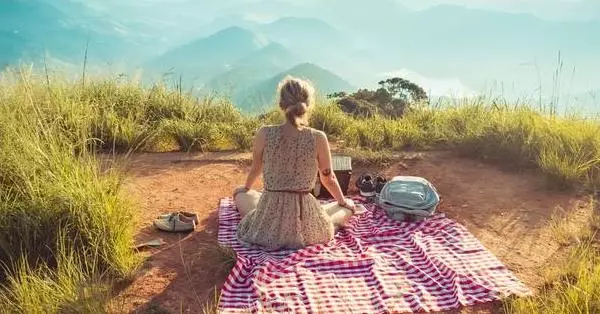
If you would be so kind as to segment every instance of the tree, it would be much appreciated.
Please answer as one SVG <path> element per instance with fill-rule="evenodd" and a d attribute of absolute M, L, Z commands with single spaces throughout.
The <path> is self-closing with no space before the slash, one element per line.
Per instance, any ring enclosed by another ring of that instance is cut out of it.
<path fill-rule="evenodd" d="M 416 84 L 405 79 L 396 77 L 381 81 L 378 84 L 392 95 L 393 98 L 403 100 L 408 103 L 414 103 L 418 102 L 427 101 L 428 97 L 424 89 Z"/>
<path fill-rule="evenodd" d="M 428 97 L 425 91 L 418 85 L 405 79 L 396 77 L 385 80 L 379 82 L 380 87 L 374 91 L 366 89 L 360 89 L 354 93 L 350 94 L 343 92 L 334 93 L 327 96 L 330 98 L 337 99 L 337 103 L 344 112 L 357 116 L 367 117 L 377 114 L 390 117 L 398 117 L 402 116 L 410 105 L 415 103 L 428 102 Z"/>
<path fill-rule="evenodd" d="M 331 94 L 327 95 L 327 98 L 342 98 L 347 96 L 347 93 L 342 91 L 340 92 L 335 92 Z"/>

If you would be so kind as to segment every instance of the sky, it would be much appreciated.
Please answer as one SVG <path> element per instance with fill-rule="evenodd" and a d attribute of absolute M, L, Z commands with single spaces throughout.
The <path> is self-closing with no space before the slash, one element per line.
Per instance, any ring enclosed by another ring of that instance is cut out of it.
<path fill-rule="evenodd" d="M 475 8 L 504 11 L 507 12 L 528 13 L 542 18 L 549 19 L 569 20 L 578 19 L 588 20 L 591 19 L 600 19 L 600 0 L 389 0 L 395 1 L 404 6 L 415 9 L 422 9 L 436 5 L 445 4 L 458 5 Z M 142 8 L 160 7 L 167 8 L 175 5 L 181 7 L 181 4 L 185 4 L 190 7 L 210 9 L 211 8 L 238 3 L 265 2 L 279 3 L 284 2 L 291 3 L 297 6 L 308 5 L 326 2 L 331 0 L 238 0 L 234 1 L 230 0 L 219 1 L 209 0 L 74 0 L 88 3 L 88 4 L 113 7 L 116 6 L 136 6 Z M 367 3 L 372 0 L 348 0 L 348 3 L 355 3 L 360 2 Z"/>
<path fill-rule="evenodd" d="M 528 13 L 542 18 L 551 19 L 570 19 L 600 19 L 600 0 L 395 0 L 406 6 L 417 9 L 423 9 L 434 5 L 445 4 L 461 5 L 467 7 L 478 8 L 520 13 Z"/>

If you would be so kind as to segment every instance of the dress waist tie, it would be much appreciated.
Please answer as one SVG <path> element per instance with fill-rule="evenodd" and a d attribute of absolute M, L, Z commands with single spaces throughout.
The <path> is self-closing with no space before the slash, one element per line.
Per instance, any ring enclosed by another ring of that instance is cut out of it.
<path fill-rule="evenodd" d="M 300 207 L 300 220 L 304 219 L 303 218 L 303 213 L 304 209 L 303 202 L 303 196 L 311 193 L 311 190 L 275 190 L 265 189 L 265 191 L 269 192 L 282 193 L 286 193 L 297 194 Z"/>

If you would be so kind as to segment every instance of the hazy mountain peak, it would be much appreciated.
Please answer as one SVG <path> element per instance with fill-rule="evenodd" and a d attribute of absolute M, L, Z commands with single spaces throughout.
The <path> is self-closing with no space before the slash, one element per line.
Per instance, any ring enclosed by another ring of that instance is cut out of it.
<path fill-rule="evenodd" d="M 320 27 L 335 28 L 323 20 L 317 18 L 309 17 L 284 16 L 270 23 L 274 25 L 307 25 L 312 24 Z"/>
<path fill-rule="evenodd" d="M 240 105 L 243 110 L 251 112 L 260 112 L 274 104 L 276 93 L 276 89 L 280 81 L 288 76 L 296 77 L 308 80 L 314 84 L 315 88 L 321 96 L 340 91 L 350 91 L 355 89 L 348 82 L 331 72 L 312 63 L 301 63 L 272 77 L 254 85 L 238 93 L 233 99 Z"/>
<path fill-rule="evenodd" d="M 276 42 L 272 42 L 260 49 L 246 56 L 236 63 L 239 65 L 252 65 L 284 67 L 288 67 L 299 60 L 299 57 L 282 45 Z"/>
<path fill-rule="evenodd" d="M 151 61 L 147 66 L 155 72 L 157 71 L 162 75 L 166 70 L 170 73 L 184 74 L 194 80 L 194 84 L 201 84 L 228 70 L 242 58 L 262 49 L 269 43 L 265 38 L 241 27 L 233 26 L 217 32 L 207 37 L 197 39 L 186 45 L 174 49 Z"/>
<path fill-rule="evenodd" d="M 292 72 L 296 71 L 300 69 L 303 70 L 307 70 L 311 71 L 312 70 L 321 71 L 325 71 L 324 69 L 312 63 L 308 62 L 303 62 L 305 63 L 301 63 L 295 66 L 290 70 L 288 71 Z"/>
<path fill-rule="evenodd" d="M 250 31 L 238 26 L 231 26 L 229 27 L 224 29 L 217 32 L 212 35 L 208 36 L 211 37 L 227 37 L 231 38 L 248 37 L 254 36 L 254 34 Z"/>
<path fill-rule="evenodd" d="M 324 33 L 322 32 L 330 33 L 334 33 L 338 32 L 337 28 L 326 22 L 320 19 L 316 18 L 295 17 L 287 16 L 278 19 L 270 23 L 265 24 L 263 28 L 271 30 L 269 32 L 276 32 L 280 34 L 287 32 L 294 32 L 292 33 L 305 32 L 307 35 L 313 32 Z"/>

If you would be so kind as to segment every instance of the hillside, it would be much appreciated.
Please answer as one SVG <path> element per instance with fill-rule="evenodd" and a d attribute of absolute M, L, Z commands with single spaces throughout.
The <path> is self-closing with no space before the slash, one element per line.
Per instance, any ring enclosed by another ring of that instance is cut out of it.
<path fill-rule="evenodd" d="M 333 73 L 320 67 L 310 63 L 304 63 L 282 72 L 270 78 L 256 84 L 240 92 L 234 96 L 234 100 L 238 105 L 241 110 L 248 112 L 260 112 L 270 108 L 274 105 L 277 86 L 282 79 L 289 75 L 301 78 L 307 79 L 313 83 L 317 89 L 319 96 L 325 96 L 328 94 L 339 91 L 349 91 L 354 89 L 349 83 Z"/>
<path fill-rule="evenodd" d="M 185 80 L 193 80 L 194 84 L 204 83 L 211 78 L 230 69 L 232 65 L 245 56 L 266 46 L 268 42 L 264 39 L 249 31 L 238 27 L 230 27 L 207 37 L 199 39 L 170 51 L 155 59 L 146 64 L 144 68 L 149 69 L 155 73 L 162 74 L 169 72 L 178 75 L 184 76 Z"/>
<path fill-rule="evenodd" d="M 0 281 L 0 313 L 104 313 L 108 307 L 115 312 L 153 312 L 184 311 L 196 313 L 211 307 L 207 300 L 218 302 L 218 291 L 235 261 L 235 254 L 217 246 L 217 201 L 229 194 L 246 176 L 250 159 L 231 150 L 249 151 L 257 128 L 284 120 L 277 112 L 259 117 L 241 114 L 230 102 L 217 99 L 199 99 L 164 88 L 142 88 L 135 82 L 91 79 L 84 84 L 48 80 L 42 76 L 6 75 L 7 79 L 0 80 L 0 92 L 4 105 L 0 107 L 0 177 L 5 178 L 0 187 L 0 244 Z M 510 299 L 490 305 L 490 310 L 478 313 L 492 313 L 508 308 L 507 313 L 577 313 L 581 309 L 599 309 L 600 266 L 597 248 L 600 223 L 595 209 L 600 183 L 600 127 L 598 120 L 545 115 L 528 108 L 498 105 L 496 100 L 475 99 L 458 107 L 414 109 L 401 117 L 387 118 L 379 116 L 367 119 L 346 115 L 337 105 L 319 102 L 311 116 L 310 126 L 325 132 L 338 149 L 337 153 L 352 156 L 357 176 L 367 171 L 392 176 L 399 174 L 424 176 L 437 186 L 444 197 L 438 211 L 461 223 L 522 280 L 540 293 L 532 298 Z M 151 221 L 162 213 L 183 209 L 197 213 L 200 219 L 195 232 L 183 236 L 156 232 Z M 315 78 L 334 75 L 311 64 L 304 64 L 280 74 L 320 74 Z M 134 242 L 158 239 L 166 240 L 161 246 L 140 252 L 131 248 Z M 132 151 L 147 152 L 136 156 Z M 495 163 L 508 169 L 500 170 Z"/>
<path fill-rule="evenodd" d="M 0 61 L 0 65 L 15 64 L 22 58 L 26 61 L 41 61 L 42 57 L 46 54 L 61 60 L 77 64 L 82 63 L 84 59 L 84 52 L 87 46 L 89 63 L 97 63 L 125 59 L 131 56 L 126 54 L 137 45 L 135 41 L 118 33 L 116 26 L 101 18 L 93 18 L 93 14 L 84 7 L 69 1 L 57 1 L 35 0 L 26 1 L 14 0 L 0 1 Z"/>
<path fill-rule="evenodd" d="M 255 30 L 261 33 L 271 40 L 280 43 L 295 53 L 303 57 L 305 62 L 309 62 L 319 64 L 327 67 L 338 73 L 340 69 L 349 68 L 347 64 L 352 64 L 363 63 L 355 59 L 353 55 L 359 49 L 355 46 L 354 37 L 349 33 L 345 33 L 327 22 L 320 19 L 312 18 L 284 17 L 273 22 L 262 25 Z M 340 65 L 340 60 L 348 61 Z"/>
<path fill-rule="evenodd" d="M 21 55 L 40 56 L 47 50 L 59 57 L 66 58 L 72 57 L 78 53 L 82 52 L 85 46 L 85 31 L 71 24 L 69 18 L 52 6 L 42 1 L 27 1 L 7 0 L 0 2 L 0 31 L 4 34 L 0 38 L 0 47 L 5 48 L 0 50 L 0 60 L 4 63 L 15 63 Z"/>

